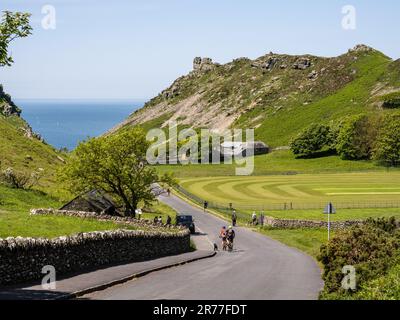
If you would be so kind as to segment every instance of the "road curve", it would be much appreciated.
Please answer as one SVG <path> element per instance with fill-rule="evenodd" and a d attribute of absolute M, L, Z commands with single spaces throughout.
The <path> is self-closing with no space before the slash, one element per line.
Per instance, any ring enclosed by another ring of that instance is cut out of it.
<path fill-rule="evenodd" d="M 293 248 L 288 247 L 269 238 L 245 228 L 236 228 L 235 250 L 231 253 L 218 253 L 216 257 L 161 271 L 127 283 L 85 296 L 86 299 L 125 300 L 169 299 L 220 300 L 309 300 L 316 299 L 323 285 L 320 270 L 312 258 Z M 197 227 L 208 236 L 212 243 L 219 243 L 218 235 L 220 227 L 227 223 L 214 216 L 210 215 L 174 196 L 161 196 L 160 200 L 174 208 L 181 213 L 189 213 L 194 216 Z"/>

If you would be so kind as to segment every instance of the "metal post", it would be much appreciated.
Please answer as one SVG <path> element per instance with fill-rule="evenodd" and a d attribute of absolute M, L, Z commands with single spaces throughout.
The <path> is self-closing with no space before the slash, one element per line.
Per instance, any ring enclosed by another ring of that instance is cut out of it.
<path fill-rule="evenodd" d="M 328 241 L 330 241 L 330 211 L 328 214 Z"/>

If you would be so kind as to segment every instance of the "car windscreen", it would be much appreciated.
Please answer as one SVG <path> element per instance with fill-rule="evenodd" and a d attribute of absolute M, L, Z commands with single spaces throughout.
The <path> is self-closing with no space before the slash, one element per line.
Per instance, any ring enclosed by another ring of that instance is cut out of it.
<path fill-rule="evenodd" d="M 178 216 L 177 219 L 178 222 L 192 222 L 192 216 Z"/>

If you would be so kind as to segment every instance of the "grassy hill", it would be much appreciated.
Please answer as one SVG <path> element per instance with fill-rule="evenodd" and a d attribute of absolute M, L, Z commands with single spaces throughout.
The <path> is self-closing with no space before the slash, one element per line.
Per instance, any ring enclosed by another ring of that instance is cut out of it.
<path fill-rule="evenodd" d="M 36 237 L 45 237 L 50 238 L 58 236 L 75 234 L 82 232 L 127 228 L 128 226 L 110 222 L 100 222 L 96 220 L 56 216 L 30 216 L 29 211 L 33 208 L 59 208 L 72 196 L 68 191 L 63 189 L 56 180 L 55 173 L 63 164 L 68 155 L 57 151 L 51 146 L 42 141 L 40 137 L 34 133 L 25 120 L 20 117 L 21 111 L 12 101 L 10 96 L 4 93 L 2 86 L 0 84 L 0 159 L 2 170 L 11 167 L 17 171 L 28 173 L 43 169 L 43 178 L 39 182 L 39 186 L 34 186 L 34 190 L 26 190 L 10 188 L 0 183 L 0 238 L 6 238 L 11 236 Z M 160 204 L 155 204 L 152 208 L 153 212 L 144 214 L 143 218 L 151 219 L 155 216 L 163 216 L 165 222 L 167 214 L 174 218 L 176 212 L 167 206 Z"/>
<path fill-rule="evenodd" d="M 3 169 L 10 167 L 23 172 L 30 172 L 38 170 L 39 168 L 43 169 L 43 173 L 44 177 L 41 181 L 43 187 L 48 187 L 54 183 L 54 174 L 56 170 L 63 162 L 65 155 L 58 152 L 51 146 L 42 141 L 40 137 L 34 133 L 26 121 L 19 116 L 20 109 L 10 108 L 10 100 L 0 94 L 0 160 Z M 4 106 L 8 106 L 8 110 L 18 110 L 19 112 L 11 112 L 6 115 L 1 111 L 4 110 Z"/>
<path fill-rule="evenodd" d="M 204 127 L 216 129 L 235 128 L 255 128 L 257 138 L 274 147 L 287 145 L 298 132 L 313 122 L 332 122 L 345 116 L 365 112 L 392 112 L 382 108 L 382 97 L 389 93 L 400 91 L 400 61 L 394 61 L 382 53 L 364 45 L 360 45 L 338 57 L 328 58 L 308 55 L 294 56 L 270 53 L 255 60 L 241 58 L 224 65 L 216 64 L 207 59 L 195 59 L 193 71 L 177 80 L 167 89 L 151 100 L 141 109 L 132 114 L 125 122 L 114 128 L 111 132 L 130 126 L 140 125 L 145 128 L 162 127 L 170 120 L 177 121 L 179 125 L 197 128 Z"/>

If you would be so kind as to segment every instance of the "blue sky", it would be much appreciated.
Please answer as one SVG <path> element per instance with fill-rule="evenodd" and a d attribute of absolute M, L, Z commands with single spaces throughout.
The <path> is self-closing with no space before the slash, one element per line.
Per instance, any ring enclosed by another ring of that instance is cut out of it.
<path fill-rule="evenodd" d="M 15 63 L 11 68 L 1 68 L 0 73 L 0 82 L 15 99 L 34 98 L 119 99 L 147 99 L 157 94 L 178 77 L 190 71 L 194 56 L 207 56 L 222 64 L 243 56 L 255 58 L 271 51 L 281 53 L 297 54 L 308 53 L 324 56 L 334 56 L 345 52 L 356 44 L 363 43 L 370 45 L 396 59 L 400 58 L 400 48 L 398 41 L 400 2 L 396 0 L 369 1 L 365 0 L 330 1 L 312 0 L 282 0 L 278 1 L 262 0 L 139 0 L 1 0 L 0 10 L 27 11 L 32 13 L 32 25 L 35 31 L 31 37 L 16 41 L 11 47 Z M 56 10 L 56 30 L 44 30 L 41 25 L 42 5 L 51 4 Z M 343 17 L 342 8 L 346 5 L 352 5 L 356 8 L 357 26 L 355 30 L 343 30 L 341 23 Z"/>

